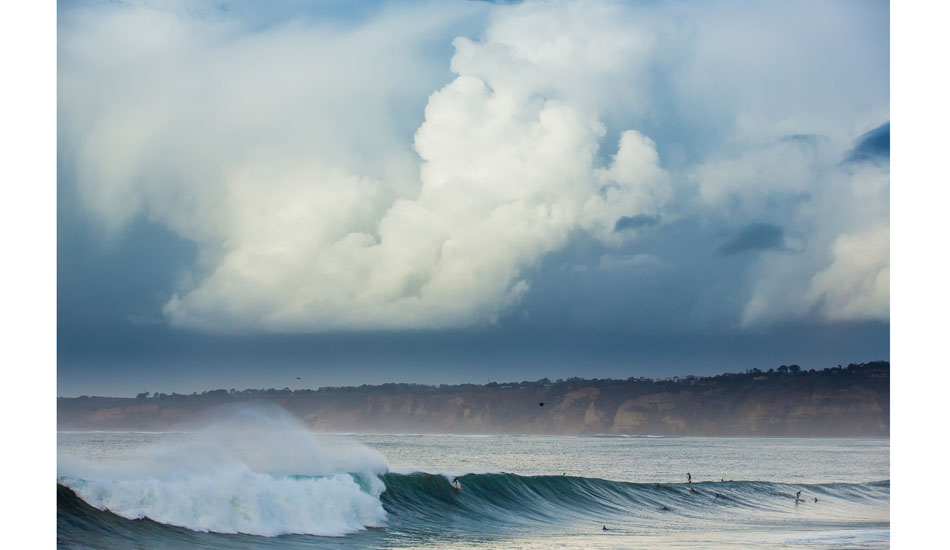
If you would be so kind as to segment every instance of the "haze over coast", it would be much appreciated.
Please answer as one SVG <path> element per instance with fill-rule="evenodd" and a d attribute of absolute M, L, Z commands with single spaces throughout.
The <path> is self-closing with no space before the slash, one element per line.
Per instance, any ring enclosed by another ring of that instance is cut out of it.
<path fill-rule="evenodd" d="M 503 383 L 446 385 L 390 384 L 296 390 L 216 390 L 188 395 L 143 392 L 135 398 L 87 397 L 58 399 L 59 430 L 178 430 L 201 418 L 217 407 L 257 401 L 278 403 L 316 431 L 369 433 L 600 434 L 712 436 L 889 436 L 889 362 L 872 362 L 805 372 L 796 365 L 709 377 L 657 378 L 541 380 Z"/>

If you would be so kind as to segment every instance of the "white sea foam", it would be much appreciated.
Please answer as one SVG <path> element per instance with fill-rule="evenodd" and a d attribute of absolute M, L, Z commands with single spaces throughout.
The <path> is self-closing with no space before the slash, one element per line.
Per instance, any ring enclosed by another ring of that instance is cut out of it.
<path fill-rule="evenodd" d="M 271 405 L 245 406 L 220 409 L 202 422 L 193 438 L 153 447 L 131 461 L 93 462 L 69 456 L 59 457 L 59 479 L 90 504 L 130 519 L 147 517 L 159 522 L 195 530 L 273 536 L 292 533 L 333 536 L 386 524 L 386 515 L 379 498 L 385 487 L 377 476 L 389 469 L 384 456 L 379 452 L 359 444 L 315 435 L 282 408 Z"/>

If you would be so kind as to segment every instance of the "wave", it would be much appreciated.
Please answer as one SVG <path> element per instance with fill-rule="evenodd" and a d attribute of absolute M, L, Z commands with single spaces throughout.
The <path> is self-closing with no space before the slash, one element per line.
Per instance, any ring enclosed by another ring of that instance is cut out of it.
<path fill-rule="evenodd" d="M 162 524 L 186 528 L 195 531 L 273 536 L 291 533 L 336 536 L 385 524 L 387 515 L 379 498 L 385 487 L 378 476 L 389 469 L 382 453 L 356 443 L 323 438 L 311 432 L 284 409 L 257 405 L 250 407 L 235 407 L 217 411 L 204 421 L 203 427 L 180 441 L 165 442 L 123 462 L 94 462 L 70 456 L 60 456 L 58 482 L 93 507 L 130 520 L 146 518 Z"/>
<path fill-rule="evenodd" d="M 235 548 L 268 546 L 267 541 L 307 538 L 300 546 L 312 547 L 314 535 L 322 541 L 365 537 L 422 534 L 515 532 L 544 526 L 545 531 L 608 524 L 629 531 L 672 528 L 688 519 L 698 528 L 701 522 L 771 525 L 782 518 L 844 525 L 870 521 L 887 522 L 890 482 L 797 485 L 762 481 L 708 482 L 689 484 L 630 483 L 575 476 L 525 476 L 501 472 L 470 473 L 460 477 L 461 490 L 454 487 L 448 473 L 393 472 L 382 453 L 359 444 L 316 435 L 279 407 L 239 407 L 226 410 L 177 440 L 168 439 L 124 457 L 122 461 L 92 462 L 66 454 L 58 459 L 58 534 L 64 548 L 127 548 L 129 540 L 156 539 L 158 547 Z M 808 500 L 818 498 L 822 506 L 795 502 L 794 495 L 800 489 Z"/>
<path fill-rule="evenodd" d="M 714 518 L 717 514 L 790 513 L 798 508 L 793 499 L 797 490 L 830 506 L 823 513 L 841 503 L 887 505 L 890 481 L 797 485 L 761 481 L 709 482 L 686 484 L 631 483 L 570 476 L 522 476 L 508 473 L 463 475 L 459 480 L 461 490 L 454 488 L 446 475 L 423 473 L 403 474 L 387 473 L 368 478 L 360 474 L 265 476 L 270 479 L 239 479 L 229 488 L 171 483 L 164 487 L 152 483 L 116 484 L 108 488 L 79 479 L 61 479 L 58 489 L 61 535 L 82 528 L 142 531 L 170 530 L 166 536 L 185 536 L 185 532 L 240 533 L 270 536 L 285 534 L 338 535 L 374 527 L 440 531 L 450 524 L 456 530 L 486 532 L 510 527 L 617 521 L 653 523 L 664 516 Z"/>
<path fill-rule="evenodd" d="M 800 491 L 811 500 L 817 498 L 824 503 L 880 505 L 889 501 L 889 480 L 867 483 L 788 484 L 762 481 L 706 482 L 686 484 L 633 483 L 572 476 L 523 476 L 507 473 L 469 474 L 459 478 L 461 490 L 455 490 L 446 476 L 423 473 L 406 474 L 389 474 L 381 476 L 387 490 L 381 495 L 384 507 L 393 519 L 416 523 L 444 525 L 449 519 L 455 525 L 535 525 L 540 522 L 560 523 L 583 522 L 622 516 L 624 521 L 657 519 L 670 514 L 710 519 L 717 509 L 724 514 L 733 514 L 736 510 L 784 513 L 794 509 L 796 491 Z"/>
<path fill-rule="evenodd" d="M 93 507 L 130 519 L 148 518 L 159 523 L 187 528 L 196 531 L 274 536 L 291 533 L 331 536 L 338 536 L 369 527 L 379 527 L 385 524 L 386 514 L 379 499 L 380 490 L 371 484 L 362 484 L 357 476 L 343 474 L 299 479 L 244 472 L 233 472 L 200 480 L 185 478 L 174 480 L 143 479 L 114 482 L 90 481 L 62 476 L 60 482 Z"/>

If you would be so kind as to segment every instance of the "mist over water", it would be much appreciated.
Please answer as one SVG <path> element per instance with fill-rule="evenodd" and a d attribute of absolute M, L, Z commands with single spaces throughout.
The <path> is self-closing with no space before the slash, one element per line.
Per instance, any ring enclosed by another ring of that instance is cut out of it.
<path fill-rule="evenodd" d="M 76 455 L 60 455 L 58 480 L 91 505 L 129 519 L 149 518 L 162 523 L 203 531 L 274 536 L 289 533 L 320 535 L 341 535 L 370 526 L 383 526 L 387 516 L 378 497 L 385 488 L 378 476 L 388 471 L 385 457 L 377 451 L 351 441 L 321 438 L 277 405 L 257 404 L 221 408 L 194 425 L 188 438 L 146 446 L 134 454 L 96 462 Z"/>
<path fill-rule="evenodd" d="M 61 548 L 125 548 L 132 539 L 147 547 L 196 548 L 409 548 L 690 547 L 862 548 L 889 545 L 889 442 L 885 439 L 680 438 L 587 436 L 317 435 L 282 408 L 267 403 L 217 409 L 184 431 L 169 433 L 60 432 L 59 437 L 59 538 Z M 450 484 L 453 477 L 460 476 L 460 491 Z M 691 471 L 694 483 L 686 484 L 686 471 Z"/>

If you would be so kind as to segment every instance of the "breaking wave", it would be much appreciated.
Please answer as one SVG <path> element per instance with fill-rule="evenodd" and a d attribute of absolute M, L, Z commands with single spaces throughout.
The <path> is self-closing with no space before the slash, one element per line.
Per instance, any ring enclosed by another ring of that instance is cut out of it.
<path fill-rule="evenodd" d="M 127 519 L 147 518 L 160 523 L 199 531 L 274 536 L 291 533 L 334 536 L 385 524 L 387 515 L 379 498 L 385 487 L 379 475 L 389 470 L 385 458 L 379 452 L 358 444 L 320 437 L 310 431 L 281 407 L 257 406 L 235 407 L 216 411 L 189 440 L 153 448 L 134 460 L 121 463 L 96 463 L 69 457 L 60 458 L 58 482 L 93 507 Z"/>
<path fill-rule="evenodd" d="M 575 476 L 523 476 L 504 472 L 462 474 L 457 489 L 446 473 L 392 472 L 383 454 L 360 444 L 315 434 L 278 406 L 241 406 L 218 411 L 185 439 L 153 445 L 121 462 L 89 461 L 68 456 L 60 457 L 58 479 L 58 537 L 61 548 L 126 549 L 130 541 L 147 540 L 162 548 L 342 548 L 359 539 L 357 546 L 379 546 L 383 537 L 447 536 L 460 533 L 508 533 L 600 528 L 601 523 L 630 533 L 677 528 L 690 521 L 694 527 L 742 522 L 766 527 L 789 519 L 824 526 L 853 525 L 856 518 L 876 518 L 886 528 L 890 481 L 858 483 L 790 484 L 761 481 L 731 481 L 684 484 L 634 483 Z M 803 491 L 803 500 L 796 501 L 795 492 Z"/>
<path fill-rule="evenodd" d="M 520 476 L 511 473 L 461 475 L 459 491 L 445 475 L 423 473 L 403 474 L 388 473 L 368 478 L 361 474 L 337 474 L 326 476 L 224 475 L 202 480 L 141 481 L 134 483 L 108 483 L 62 478 L 59 492 L 61 513 L 77 514 L 77 501 L 112 514 L 97 516 L 97 522 L 147 518 L 155 522 L 200 531 L 274 536 L 282 534 L 339 535 L 371 527 L 424 528 L 442 529 L 447 525 L 468 531 L 489 531 L 508 526 L 604 521 L 622 516 L 625 521 L 640 520 L 650 523 L 665 515 L 706 518 L 752 512 L 782 514 L 794 510 L 794 494 L 799 490 L 821 501 L 826 519 L 833 520 L 830 510 L 847 510 L 847 504 L 886 504 L 889 498 L 889 481 L 858 484 L 846 483 L 799 485 L 754 481 L 684 484 L 629 483 L 590 478 L 562 476 Z"/>

